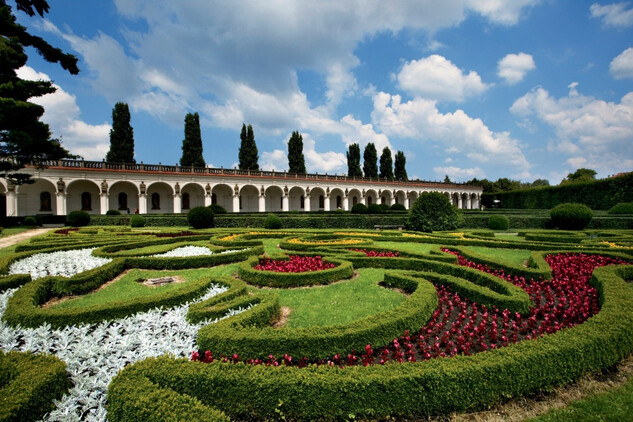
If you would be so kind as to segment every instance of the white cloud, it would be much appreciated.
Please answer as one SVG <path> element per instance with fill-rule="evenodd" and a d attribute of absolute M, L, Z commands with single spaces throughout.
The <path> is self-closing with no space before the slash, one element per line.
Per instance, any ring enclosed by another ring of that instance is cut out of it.
<path fill-rule="evenodd" d="M 483 170 L 478 167 L 470 168 L 462 168 L 451 166 L 445 167 L 434 167 L 433 170 L 437 178 L 442 178 L 447 174 L 451 180 L 457 182 L 461 182 L 475 178 L 485 178 L 485 174 Z"/>
<path fill-rule="evenodd" d="M 617 79 L 633 78 L 633 48 L 630 47 L 625 50 L 619 55 L 612 60 L 610 64 L 610 72 L 613 77 Z"/>
<path fill-rule="evenodd" d="M 515 84 L 521 81 L 528 71 L 535 69 L 535 64 L 532 55 L 521 52 L 517 54 L 509 54 L 502 58 L 498 63 L 498 76 L 504 79 L 509 84 Z"/>
<path fill-rule="evenodd" d="M 259 159 L 259 164 L 261 169 L 265 171 L 286 171 L 288 168 L 288 161 L 286 153 L 282 150 L 277 149 L 270 152 L 263 152 Z"/>
<path fill-rule="evenodd" d="M 76 103 L 76 98 L 57 85 L 52 84 L 57 90 L 53 93 L 29 100 L 44 107 L 45 111 L 41 120 L 48 124 L 54 137 L 60 138 L 64 147 L 74 154 L 80 155 L 87 160 L 103 160 L 109 148 L 109 132 L 111 128 L 110 124 L 104 123 L 100 125 L 90 125 L 79 119 L 80 115 L 80 110 Z M 50 80 L 48 75 L 36 71 L 27 65 L 17 70 L 18 77 L 28 80 Z"/>
<path fill-rule="evenodd" d="M 520 18 L 522 10 L 527 7 L 534 6 L 541 2 L 540 0 L 473 0 L 468 2 L 470 7 L 492 21 L 499 24 L 508 25 L 516 24 Z"/>
<path fill-rule="evenodd" d="M 347 166 L 346 154 L 331 151 L 325 152 L 316 152 L 316 141 L 307 133 L 301 133 L 303 140 L 303 152 L 305 160 L 306 168 L 309 173 L 327 173 L 331 174 L 336 173 L 345 173 Z M 288 169 L 288 160 L 286 151 L 277 149 L 270 152 L 262 152 L 259 162 L 262 169 L 269 170 L 284 171 Z M 291 136 L 288 134 L 284 141 L 287 145 L 287 139 Z"/>
<path fill-rule="evenodd" d="M 415 96 L 440 101 L 463 101 L 468 97 L 480 94 L 488 88 L 487 84 L 483 83 L 480 76 L 474 71 L 470 71 L 467 75 L 450 61 L 440 55 L 432 55 L 428 57 L 406 63 L 396 77 L 400 88 Z"/>
<path fill-rule="evenodd" d="M 626 10 L 630 3 L 628 2 L 622 2 L 618 3 L 614 3 L 604 6 L 597 3 L 591 4 L 590 9 L 591 17 L 601 19 L 604 25 L 615 27 L 627 27 L 633 25 L 633 8 Z"/>

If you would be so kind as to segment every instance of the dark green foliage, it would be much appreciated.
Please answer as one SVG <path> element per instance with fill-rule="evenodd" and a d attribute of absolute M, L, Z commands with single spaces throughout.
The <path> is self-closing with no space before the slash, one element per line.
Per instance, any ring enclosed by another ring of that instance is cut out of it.
<path fill-rule="evenodd" d="M 139 215 L 135 215 L 130 218 L 129 222 L 131 227 L 144 227 L 146 223 L 145 218 Z"/>
<path fill-rule="evenodd" d="M 372 143 L 368 143 L 364 149 L 363 158 L 363 167 L 364 177 L 378 177 L 377 156 L 377 151 L 375 145 Z"/>
<path fill-rule="evenodd" d="M 87 226 L 90 222 L 90 216 L 87 212 L 83 211 L 71 211 L 66 218 L 66 225 L 74 227 L 78 227 Z"/>
<path fill-rule="evenodd" d="M 608 214 L 618 215 L 623 214 L 633 214 L 633 203 L 619 203 L 615 205 L 610 209 L 609 208 Z"/>
<path fill-rule="evenodd" d="M 453 183 L 449 176 L 447 175 L 445 175 L 445 179 L 444 177 L 443 183 Z"/>
<path fill-rule="evenodd" d="M 503 215 L 493 215 L 489 217 L 488 222 L 488 227 L 492 230 L 507 230 L 509 227 L 509 218 Z"/>
<path fill-rule="evenodd" d="M 402 204 L 398 203 L 394 203 L 390 208 L 391 211 L 406 211 L 406 207 Z"/>
<path fill-rule="evenodd" d="M 196 229 L 209 228 L 213 226 L 214 214 L 210 208 L 201 206 L 192 208 L 187 214 L 187 220 L 190 225 Z"/>
<path fill-rule="evenodd" d="M 205 162 L 203 156 L 203 146 L 202 142 L 199 118 L 199 114 L 197 113 L 188 113 L 185 118 L 185 124 L 184 129 L 185 137 L 182 146 L 182 156 L 180 160 L 180 165 L 182 166 L 205 167 Z"/>
<path fill-rule="evenodd" d="M 273 214 L 268 214 L 264 222 L 264 228 L 269 229 L 280 229 L 282 226 L 282 221 L 277 215 Z"/>
<path fill-rule="evenodd" d="M 241 141 L 238 155 L 239 161 L 239 170 L 259 170 L 258 159 L 258 152 L 254 137 L 253 128 L 249 123 L 248 128 L 244 123 L 243 125 L 240 136 Z"/>
<path fill-rule="evenodd" d="M 565 203 L 563 204 L 559 204 L 550 211 L 550 217 L 554 226 L 564 230 L 582 230 L 588 226 L 593 218 L 593 214 L 592 210 L 583 204 L 571 203 Z"/>
<path fill-rule="evenodd" d="M 214 212 L 215 215 L 220 214 L 227 214 L 227 212 L 225 208 L 217 204 L 213 204 L 208 207 Z"/>
<path fill-rule="evenodd" d="M 120 211 L 112 209 L 111 209 L 106 212 L 106 215 L 110 216 L 121 215 Z"/>
<path fill-rule="evenodd" d="M 573 173 L 569 173 L 567 177 L 561 181 L 561 185 L 573 183 L 584 182 L 588 182 L 596 180 L 595 176 L 597 175 L 597 172 L 591 169 L 582 168 L 577 170 Z"/>
<path fill-rule="evenodd" d="M 388 179 L 392 180 L 394 178 L 393 165 L 393 161 L 391 151 L 388 147 L 385 147 L 382 152 L 380 159 L 380 170 L 379 177 Z"/>
<path fill-rule="evenodd" d="M 130 114 L 128 104 L 119 102 L 115 104 L 112 113 L 112 128 L 110 131 L 110 149 L 106 155 L 106 161 L 116 163 L 136 163 L 134 156 L 134 138 L 133 129 L 130 123 Z"/>
<path fill-rule="evenodd" d="M 303 152 L 303 140 L 302 136 L 298 131 L 294 131 L 288 143 L 288 160 L 289 166 L 288 173 L 301 174 L 306 174 L 305 160 Z"/>
<path fill-rule="evenodd" d="M 394 171 L 394 176 L 396 180 L 402 180 L 406 181 L 408 178 L 406 168 L 406 157 L 402 151 L 397 151 L 395 156 Z"/>
<path fill-rule="evenodd" d="M 361 203 L 357 203 L 352 207 L 351 212 L 353 214 L 366 214 L 368 211 L 368 207 Z"/>
<path fill-rule="evenodd" d="M 33 47 L 47 62 L 58 63 L 72 74 L 78 74 L 77 58 L 53 47 L 41 38 L 30 34 L 24 26 L 18 24 L 10 6 L 3 0 L 0 4 L 0 176 L 15 184 L 32 183 L 30 174 L 16 173 L 27 164 L 33 164 L 41 168 L 45 167 L 47 161 L 75 157 L 62 147 L 59 140 L 51 138 L 49 126 L 39 120 L 44 112 L 44 108 L 27 100 L 55 92 L 52 81 L 31 81 L 20 79 L 15 72 L 27 63 L 27 56 L 23 47 Z M 31 16 L 37 14 L 42 18 L 50 8 L 45 0 L 32 1 L 28 0 L 16 0 L 17 9 Z"/>
<path fill-rule="evenodd" d="M 33 227 L 38 225 L 37 222 L 36 218 L 32 216 L 28 216 L 24 218 L 23 223 L 24 226 L 29 226 Z"/>
<path fill-rule="evenodd" d="M 349 146 L 347 154 L 348 177 L 362 177 L 363 175 L 360 164 L 360 149 L 359 144 L 355 143 L 350 145 Z"/>
<path fill-rule="evenodd" d="M 446 196 L 438 192 L 423 192 L 415 202 L 410 211 L 407 227 L 412 230 L 427 232 L 450 230 L 454 230 L 458 225 L 458 215 L 456 210 L 452 205 Z"/>
<path fill-rule="evenodd" d="M 372 204 L 367 207 L 367 213 L 370 214 L 382 214 L 384 211 L 381 205 L 377 204 Z"/>

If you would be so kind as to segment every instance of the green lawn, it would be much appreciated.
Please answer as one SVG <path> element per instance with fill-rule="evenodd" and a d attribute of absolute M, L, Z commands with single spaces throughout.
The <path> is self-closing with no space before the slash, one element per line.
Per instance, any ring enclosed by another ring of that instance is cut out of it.
<path fill-rule="evenodd" d="M 405 296 L 395 291 L 378 286 L 379 282 L 383 280 L 384 269 L 358 269 L 359 277 L 327 286 L 278 290 L 280 303 L 281 306 L 289 307 L 292 311 L 286 327 L 295 328 L 303 328 L 313 326 L 324 326 L 345 323 L 374 314 L 392 309 L 400 304 L 405 300 Z"/>
<path fill-rule="evenodd" d="M 494 248 L 492 248 L 477 246 L 469 246 L 466 248 L 476 253 L 492 258 L 501 262 L 506 262 L 517 266 L 521 266 L 525 260 L 529 259 L 531 252 L 530 250 Z"/>
<path fill-rule="evenodd" d="M 18 226 L 14 226 L 16 227 L 12 227 L 4 228 L 0 234 L 0 237 L 4 237 L 23 232 L 28 230 L 32 228 L 33 227 Z"/>
<path fill-rule="evenodd" d="M 438 247 L 434 244 L 430 244 L 407 242 L 400 242 L 380 241 L 376 241 L 373 245 L 377 248 L 382 248 L 391 250 L 395 251 L 399 251 L 417 253 L 429 253 L 431 249 Z"/>

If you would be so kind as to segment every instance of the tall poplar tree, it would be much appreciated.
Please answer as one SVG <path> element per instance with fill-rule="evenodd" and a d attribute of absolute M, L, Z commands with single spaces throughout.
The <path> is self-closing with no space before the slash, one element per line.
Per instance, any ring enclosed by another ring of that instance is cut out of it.
<path fill-rule="evenodd" d="M 136 163 L 134 156 L 134 138 L 133 129 L 130 123 L 130 114 L 128 104 L 121 102 L 117 102 L 114 107 L 112 113 L 112 128 L 110 131 L 110 149 L 106 156 L 106 161 L 114 163 Z"/>
<path fill-rule="evenodd" d="M 302 136 L 298 131 L 294 131 L 291 136 L 288 143 L 288 158 L 289 168 L 288 173 L 305 174 L 306 172 L 305 160 L 303 152 L 303 140 Z"/>
<path fill-rule="evenodd" d="M 406 169 L 406 157 L 402 151 L 397 151 L 395 158 L 394 169 L 394 176 L 396 180 L 401 180 L 405 181 L 408 180 L 408 177 Z"/>
<path fill-rule="evenodd" d="M 182 156 L 180 160 L 180 165 L 184 166 L 205 167 L 205 162 L 203 156 L 203 149 L 199 119 L 199 114 L 197 113 L 188 113 L 185 118 L 185 124 L 184 129 L 185 137 L 182 146 Z"/>
<path fill-rule="evenodd" d="M 382 152 L 380 159 L 380 171 L 379 178 L 394 179 L 393 167 L 393 163 L 391 151 L 388 147 L 385 147 Z"/>
<path fill-rule="evenodd" d="M 239 161 L 239 170 L 259 170 L 258 159 L 258 152 L 255 141 L 253 129 L 250 123 L 247 127 L 244 123 L 240 134 L 241 142 L 238 155 Z"/>
<path fill-rule="evenodd" d="M 47 161 L 75 157 L 62 147 L 59 140 L 51 138 L 49 126 L 39 120 L 44 112 L 44 107 L 27 101 L 32 98 L 55 92 L 52 81 L 31 81 L 20 79 L 15 71 L 25 65 L 28 59 L 23 47 L 33 47 L 47 62 L 58 63 L 71 74 L 79 73 L 76 57 L 52 46 L 41 38 L 30 34 L 24 26 L 17 24 L 12 9 L 5 0 L 0 0 L 0 176 L 13 184 L 18 185 L 32 182 L 30 175 L 18 173 L 25 165 L 32 164 L 39 168 L 45 168 Z M 42 17 L 49 12 L 49 6 L 45 0 L 15 0 L 16 8 L 30 16 L 38 15 Z"/>
<path fill-rule="evenodd" d="M 363 167 L 364 177 L 378 177 L 377 156 L 377 152 L 374 143 L 368 143 L 364 149 L 363 158 Z"/>
<path fill-rule="evenodd" d="M 362 177 L 363 175 L 362 170 L 360 164 L 360 149 L 359 144 L 355 143 L 350 145 L 349 145 L 347 154 L 348 174 L 349 177 Z"/>

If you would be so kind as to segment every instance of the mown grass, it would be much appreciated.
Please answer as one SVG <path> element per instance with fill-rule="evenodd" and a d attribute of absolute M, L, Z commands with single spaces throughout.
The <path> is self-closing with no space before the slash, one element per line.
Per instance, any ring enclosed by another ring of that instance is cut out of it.
<path fill-rule="evenodd" d="M 514 249 L 492 248 L 477 246 L 469 246 L 466 248 L 476 253 L 492 258 L 499 261 L 509 263 L 517 266 L 521 266 L 525 260 L 529 259 L 531 252 L 532 251 L 520 249 Z"/>
<path fill-rule="evenodd" d="M 384 269 L 358 269 L 358 277 L 350 280 L 337 283 L 327 286 L 278 290 L 280 305 L 290 308 L 292 311 L 286 326 L 290 328 L 304 328 L 314 326 L 323 326 L 347 323 L 374 314 L 392 309 L 402 303 L 405 299 L 404 295 L 393 290 L 381 287 L 377 284 L 383 280 Z"/>
<path fill-rule="evenodd" d="M 15 226 L 13 227 L 3 228 L 1 234 L 0 232 L 0 237 L 4 237 L 23 232 L 33 228 L 34 227 L 22 226 Z"/>
<path fill-rule="evenodd" d="M 373 245 L 377 248 L 381 248 L 388 249 L 393 251 L 397 251 L 417 253 L 429 253 L 432 248 L 437 249 L 437 245 L 433 244 L 429 244 L 408 242 L 401 242 L 379 241 L 375 241 Z"/>

